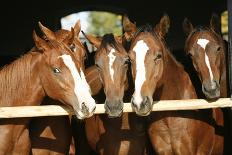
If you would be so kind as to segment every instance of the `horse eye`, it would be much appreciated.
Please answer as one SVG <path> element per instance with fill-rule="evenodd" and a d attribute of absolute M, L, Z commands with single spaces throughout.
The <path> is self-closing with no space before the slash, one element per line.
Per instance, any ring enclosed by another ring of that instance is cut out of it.
<path fill-rule="evenodd" d="M 100 69 L 100 66 L 97 64 L 94 65 L 99 69 Z"/>
<path fill-rule="evenodd" d="M 56 73 L 60 73 L 62 71 L 58 68 L 53 68 L 53 72 Z"/>
<path fill-rule="evenodd" d="M 161 59 L 162 58 L 162 54 L 158 54 L 157 57 L 157 59 Z"/>
<path fill-rule="evenodd" d="M 72 45 L 71 43 L 70 48 L 73 52 L 76 52 L 76 46 L 73 44 Z"/>
<path fill-rule="evenodd" d="M 129 64 L 130 63 L 130 59 L 128 58 L 126 58 L 124 62 L 124 64 Z"/>
<path fill-rule="evenodd" d="M 154 61 L 156 61 L 162 58 L 162 54 L 160 53 L 155 57 Z"/>
<path fill-rule="evenodd" d="M 217 46 L 217 51 L 220 51 L 221 49 L 220 45 L 218 48 Z"/>
<path fill-rule="evenodd" d="M 190 53 L 187 54 L 189 55 L 187 56 L 192 57 L 192 54 Z"/>

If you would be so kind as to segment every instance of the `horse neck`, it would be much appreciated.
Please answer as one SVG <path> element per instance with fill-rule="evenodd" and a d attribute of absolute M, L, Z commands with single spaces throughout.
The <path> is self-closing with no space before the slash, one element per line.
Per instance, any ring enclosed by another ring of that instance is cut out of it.
<path fill-rule="evenodd" d="M 91 66 L 87 68 L 86 67 L 85 73 L 86 79 L 91 89 L 92 95 L 94 95 L 98 94 L 101 90 L 103 86 L 102 87 L 102 82 L 101 82 L 97 67 L 94 65 L 92 66 Z"/>
<path fill-rule="evenodd" d="M 171 80 L 176 77 L 178 78 L 179 77 L 172 75 L 174 76 L 169 76 L 171 75 L 170 72 L 170 71 L 174 71 L 178 74 L 179 71 L 182 70 L 183 70 L 183 66 L 179 63 L 176 60 L 172 55 L 169 50 L 165 50 L 167 51 L 164 51 L 164 65 L 163 76 L 162 74 L 163 78 L 161 79 L 165 78 L 167 80 L 162 80 L 162 82 L 164 85 L 167 81 L 168 83 L 170 79 Z"/>
<path fill-rule="evenodd" d="M 176 60 L 168 50 L 167 49 L 164 53 L 164 68 L 163 73 L 161 79 L 158 83 L 155 94 L 154 94 L 156 99 L 177 99 L 192 98 L 196 98 L 196 93 L 194 88 L 188 75 L 185 71 L 183 66 L 178 62 Z"/>
<path fill-rule="evenodd" d="M 0 90 L 1 106 L 9 106 L 30 105 L 35 105 L 39 104 L 42 100 L 44 96 L 44 93 L 41 85 L 40 84 L 40 80 L 38 74 L 37 64 L 41 59 L 41 55 L 40 57 L 39 53 L 33 52 L 29 52 L 29 53 L 16 60 L 10 64 L 4 67 L 0 72 Z"/>

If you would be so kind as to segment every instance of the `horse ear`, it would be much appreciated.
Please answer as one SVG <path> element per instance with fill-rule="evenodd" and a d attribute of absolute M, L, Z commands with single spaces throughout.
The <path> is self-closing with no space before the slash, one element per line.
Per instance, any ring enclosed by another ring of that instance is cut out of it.
<path fill-rule="evenodd" d="M 81 32 L 81 27 L 80 20 L 78 20 L 75 25 L 73 29 L 74 29 L 74 34 L 78 36 L 79 36 L 80 30 Z"/>
<path fill-rule="evenodd" d="M 184 31 L 186 35 L 189 35 L 193 30 L 193 26 L 189 19 L 185 18 L 182 24 L 183 28 Z"/>
<path fill-rule="evenodd" d="M 160 22 L 156 25 L 154 29 L 157 34 L 161 37 L 164 38 L 165 36 L 168 32 L 170 25 L 170 21 L 169 16 L 165 14 L 160 20 Z"/>
<path fill-rule="evenodd" d="M 135 24 L 131 22 L 127 16 L 125 15 L 124 14 L 123 21 L 123 28 L 125 32 L 124 35 L 127 41 L 131 40 L 134 36 L 134 34 L 137 30 L 137 28 Z"/>
<path fill-rule="evenodd" d="M 221 27 L 221 24 L 219 16 L 217 14 L 213 13 L 211 17 L 210 24 L 210 26 L 211 30 L 212 30 L 217 33 L 220 34 L 221 34 L 221 29 L 220 31 Z"/>
<path fill-rule="evenodd" d="M 41 22 L 38 22 L 39 26 L 41 30 L 44 34 L 48 40 L 56 40 L 56 38 L 55 33 L 46 27 L 41 24 Z"/>
<path fill-rule="evenodd" d="M 75 41 L 74 40 L 76 34 L 74 29 L 72 28 L 71 27 L 71 31 L 68 38 L 69 43 L 71 44 Z"/>
<path fill-rule="evenodd" d="M 33 38 L 35 45 L 39 50 L 44 51 L 49 49 L 49 47 L 46 42 L 46 41 L 42 39 L 36 34 L 35 29 L 33 32 Z"/>
<path fill-rule="evenodd" d="M 92 35 L 89 35 L 85 34 L 82 30 L 82 32 L 86 39 L 98 49 L 100 48 L 101 42 L 102 40 L 101 39 L 96 37 Z"/>

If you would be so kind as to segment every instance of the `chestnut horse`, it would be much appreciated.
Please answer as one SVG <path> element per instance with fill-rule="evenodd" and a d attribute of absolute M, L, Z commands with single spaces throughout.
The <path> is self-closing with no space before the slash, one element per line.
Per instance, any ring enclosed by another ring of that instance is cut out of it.
<path fill-rule="evenodd" d="M 220 24 L 219 20 L 217 16 L 213 15 L 210 21 L 210 26 L 208 27 L 199 26 L 194 28 L 191 22 L 186 18 L 183 23 L 183 28 L 186 34 L 188 35 L 185 44 L 185 50 L 192 60 L 194 67 L 197 72 L 202 84 L 202 91 L 205 95 L 205 97 L 209 99 L 213 99 L 221 97 L 228 97 L 227 86 L 226 63 L 225 54 L 226 56 L 226 50 L 224 42 L 220 32 Z"/>
<path fill-rule="evenodd" d="M 149 115 L 147 120 L 149 125 L 148 128 L 148 133 L 154 149 L 157 154 L 186 154 L 190 155 L 203 154 L 222 154 L 223 148 L 223 136 L 216 140 L 214 124 L 219 114 L 216 110 L 175 111 L 157 112 L 151 112 L 153 100 L 187 99 L 192 99 L 197 98 L 196 93 L 189 77 L 181 64 L 176 61 L 168 49 L 166 45 L 164 37 L 168 31 L 170 24 L 169 16 L 164 15 L 158 24 L 153 28 L 150 26 L 145 26 L 137 29 L 135 25 L 127 18 L 124 19 L 124 27 L 127 38 L 132 39 L 129 54 L 132 66 L 132 73 L 135 85 L 135 91 L 131 100 L 133 108 L 138 115 Z M 216 144 L 221 144 L 220 147 L 215 146 L 215 142 L 219 142 Z"/>
<path fill-rule="evenodd" d="M 71 135 L 78 134 L 76 131 L 72 131 L 72 127 L 70 125 L 70 119 L 66 116 L 57 116 L 55 117 L 47 117 L 33 118 L 30 124 L 30 135 L 32 146 L 32 151 L 33 155 L 40 155 L 52 154 L 54 153 L 63 155 L 69 153 L 70 155 L 74 155 L 76 151 L 75 152 L 75 147 L 74 140 L 71 141 Z M 73 36 L 72 35 L 71 31 L 61 29 L 56 32 L 55 33 L 57 40 L 64 42 L 72 51 L 75 55 L 78 60 L 83 71 L 84 71 L 84 61 L 86 57 L 86 53 L 85 48 L 80 41 L 79 37 L 80 30 L 81 28 L 79 19 L 73 27 Z M 61 104 L 60 102 L 53 100 L 49 98 L 45 98 L 42 104 Z M 39 25 L 45 36 L 51 33 L 49 29 L 45 27 L 40 23 Z M 74 37 L 72 40 L 71 37 Z"/>
<path fill-rule="evenodd" d="M 81 64 L 68 46 L 62 42 L 58 41 L 54 33 L 50 33 L 47 37 L 47 41 L 39 38 L 34 31 L 33 36 L 36 47 L 29 52 L 2 69 L 0 72 L 0 76 L 1 106 L 16 106 L 39 105 L 45 96 L 48 96 L 65 104 L 73 108 L 76 116 L 79 118 L 84 118 L 92 116 L 95 108 L 95 101 L 90 94 L 90 89 L 85 79 L 85 77 L 81 68 Z M 24 118 L 16 119 L 12 119 L 2 119 L 0 123 L 1 136 L 0 154 L 30 154 L 30 145 L 31 145 L 29 137 L 28 125 L 31 119 L 29 118 Z M 75 37 L 70 37 L 69 39 L 73 39 Z"/>
<path fill-rule="evenodd" d="M 93 94 L 98 94 L 102 86 L 105 94 L 105 103 L 106 114 L 99 115 L 95 115 L 92 117 L 85 120 L 85 127 L 87 139 L 90 146 L 93 150 L 99 154 L 108 155 L 141 155 L 146 154 L 145 150 L 146 144 L 148 140 L 146 134 L 145 126 L 143 118 L 141 118 L 132 113 L 123 113 L 123 99 L 126 100 L 127 94 L 124 94 L 124 91 L 127 90 L 129 82 L 128 81 L 128 68 L 129 58 L 127 53 L 122 45 L 121 37 L 116 37 L 111 34 L 106 34 L 101 38 L 97 38 L 90 35 L 86 35 L 87 39 L 97 48 L 95 55 L 95 64 L 97 65 L 86 70 L 86 78 L 89 83 L 92 90 Z M 80 149 L 83 147 L 79 147 Z"/>
<path fill-rule="evenodd" d="M 202 89 L 197 89 L 199 95 L 203 93 L 208 100 L 212 100 L 221 97 L 229 97 L 227 81 L 226 58 L 226 47 L 221 34 L 220 29 L 220 21 L 219 17 L 215 14 L 213 14 L 210 20 L 209 26 L 199 26 L 193 27 L 192 23 L 186 18 L 183 22 L 183 28 L 187 36 L 185 43 L 185 50 L 187 54 L 192 60 L 193 65 L 197 73 L 202 85 L 201 86 Z M 231 115 L 231 111 L 227 109 L 223 109 L 225 122 L 225 126 L 228 124 L 226 123 L 231 121 L 229 119 L 228 122 L 226 118 L 231 119 L 227 114 Z M 232 126 L 224 128 L 225 132 L 230 132 Z M 228 155 L 227 151 L 231 152 L 231 147 L 225 150 Z M 230 137 L 225 137 L 225 139 L 228 138 L 228 140 L 231 139 L 231 134 Z M 227 140 L 224 141 L 227 142 Z"/>

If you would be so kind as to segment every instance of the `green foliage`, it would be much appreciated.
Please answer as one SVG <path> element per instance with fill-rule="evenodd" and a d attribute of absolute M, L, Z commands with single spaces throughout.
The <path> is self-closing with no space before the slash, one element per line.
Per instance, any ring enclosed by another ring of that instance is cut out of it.
<path fill-rule="evenodd" d="M 228 33 L 228 11 L 224 11 L 221 15 L 221 19 L 222 33 Z"/>
<path fill-rule="evenodd" d="M 89 24 L 87 29 L 88 33 L 94 34 L 94 35 L 98 36 L 102 36 L 107 33 L 112 33 L 117 36 L 122 35 L 122 19 L 121 15 L 114 14 L 112 13 L 96 11 L 91 11 L 88 16 Z"/>

